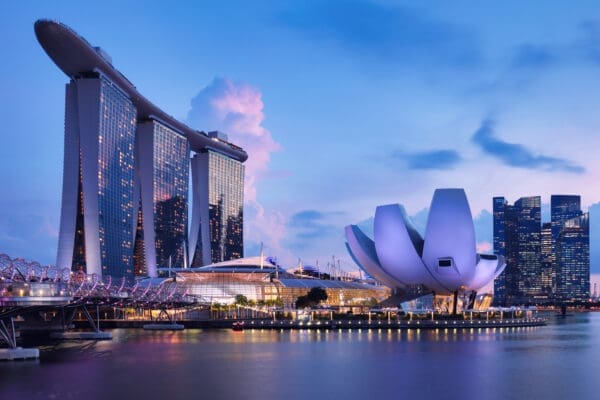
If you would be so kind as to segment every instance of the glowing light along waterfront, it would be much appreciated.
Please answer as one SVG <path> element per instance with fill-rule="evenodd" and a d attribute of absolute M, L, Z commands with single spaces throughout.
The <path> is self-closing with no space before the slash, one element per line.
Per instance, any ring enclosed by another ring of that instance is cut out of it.
<path fill-rule="evenodd" d="M 40 362 L 0 363 L 0 386 L 2 398 L 46 399 L 50 398 L 188 398 L 197 394 L 207 398 L 226 399 L 274 399 L 341 398 L 355 400 L 399 397 L 417 399 L 443 398 L 450 400 L 481 398 L 492 400 L 539 398 L 546 399 L 587 398 L 596 391 L 596 365 L 600 355 L 600 313 L 584 313 L 555 320 L 547 327 L 456 330 L 451 329 L 399 331 L 394 329 L 371 329 L 316 331 L 272 331 L 247 329 L 243 332 L 191 330 L 180 332 L 143 332 L 131 330 L 113 330 L 113 341 L 93 344 L 70 343 L 43 348 Z"/>

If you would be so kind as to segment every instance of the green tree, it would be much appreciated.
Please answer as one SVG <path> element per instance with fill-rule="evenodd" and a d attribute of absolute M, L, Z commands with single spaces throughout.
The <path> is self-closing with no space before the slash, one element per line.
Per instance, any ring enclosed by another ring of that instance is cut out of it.
<path fill-rule="evenodd" d="M 307 296 L 310 302 L 315 304 L 313 305 L 318 305 L 320 302 L 328 300 L 328 296 L 325 290 L 325 289 L 318 287 L 314 287 L 308 292 Z"/>
<path fill-rule="evenodd" d="M 307 296 L 299 296 L 296 301 L 296 308 L 298 309 L 305 308 L 310 306 L 310 303 Z"/>
<path fill-rule="evenodd" d="M 241 294 L 239 294 L 235 296 L 235 302 L 234 302 L 236 305 L 247 306 L 249 302 L 246 296 Z"/>
<path fill-rule="evenodd" d="M 326 292 L 323 288 L 315 287 L 310 290 L 305 296 L 298 296 L 296 303 L 296 308 L 300 308 L 313 307 L 317 306 L 321 302 L 327 300 L 328 296 Z"/>

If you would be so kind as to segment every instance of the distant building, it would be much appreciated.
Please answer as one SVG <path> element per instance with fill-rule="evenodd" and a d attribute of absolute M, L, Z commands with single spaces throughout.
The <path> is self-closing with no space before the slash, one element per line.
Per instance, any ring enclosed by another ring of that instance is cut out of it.
<path fill-rule="evenodd" d="M 494 242 L 495 247 L 494 252 L 499 255 L 504 252 L 506 267 L 495 287 L 498 291 L 495 295 L 497 304 L 519 304 L 534 301 L 539 296 L 543 296 L 541 273 L 541 200 L 539 196 L 520 198 L 513 206 L 509 205 L 503 197 L 494 197 Z"/>
<path fill-rule="evenodd" d="M 569 302 L 582 301 L 587 301 L 590 297 L 590 265 L 589 242 L 589 214 L 585 213 L 577 217 L 565 221 L 556 241 L 556 258 L 558 267 L 557 284 L 557 298 L 561 301 Z"/>
<path fill-rule="evenodd" d="M 555 292 L 556 282 L 556 277 L 554 267 L 554 256 L 552 234 L 552 228 L 551 223 L 543 223 L 541 230 L 541 285 L 542 293 L 550 299 Z"/>
<path fill-rule="evenodd" d="M 505 257 L 505 263 L 506 261 L 506 227 L 505 210 L 507 206 L 507 203 L 504 197 L 493 197 L 493 249 L 495 255 Z M 506 267 L 505 271 L 494 280 L 494 302 L 498 304 L 504 304 L 506 299 L 506 278 Z"/>
<path fill-rule="evenodd" d="M 494 218 L 494 254 L 505 256 L 507 266 L 503 274 L 498 277 L 494 283 L 495 299 L 496 304 L 506 305 L 532 303 L 536 304 L 554 301 L 581 301 L 589 298 L 589 223 L 588 214 L 583 214 L 580 208 L 580 196 L 568 195 L 552 195 L 551 200 L 551 222 L 541 225 L 541 202 L 539 196 L 522 198 L 510 206 L 502 196 L 493 198 Z"/>
<path fill-rule="evenodd" d="M 551 195 L 551 210 L 552 240 L 553 267 L 554 281 L 553 292 L 556 296 L 558 290 L 557 286 L 560 267 L 556 258 L 557 249 L 556 248 L 556 243 L 565 221 L 579 216 L 582 214 L 580 204 L 580 196 L 574 195 Z"/>
<path fill-rule="evenodd" d="M 589 287 L 589 239 L 588 240 L 587 250 L 581 244 L 575 246 L 575 242 L 580 242 L 584 237 L 575 240 L 574 236 L 580 235 L 571 228 L 563 236 L 563 232 L 568 220 L 570 225 L 577 224 L 574 220 L 583 215 L 581 208 L 581 203 L 580 196 L 576 195 L 551 195 L 551 216 L 553 248 L 553 263 L 554 283 L 553 292 L 557 301 L 562 301 L 580 297 L 581 290 L 575 288 L 577 279 L 582 279 L 581 273 L 574 275 L 579 278 L 565 276 L 565 274 L 572 273 L 576 270 L 580 270 L 587 257 L 588 282 Z M 559 258 L 559 252 L 563 254 Z M 589 295 L 589 288 L 586 290 Z M 575 267 L 576 263 L 580 267 Z M 579 233 L 584 236 L 583 232 Z"/>

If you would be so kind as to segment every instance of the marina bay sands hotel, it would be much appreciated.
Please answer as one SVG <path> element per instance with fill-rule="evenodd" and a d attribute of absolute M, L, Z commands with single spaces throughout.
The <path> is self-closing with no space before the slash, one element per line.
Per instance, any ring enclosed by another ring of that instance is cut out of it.
<path fill-rule="evenodd" d="M 140 94 L 132 83 L 113 66 L 110 56 L 99 47 L 94 47 L 67 26 L 53 21 L 40 20 L 35 23 L 35 31 L 38 41 L 49 56 L 70 79 L 66 89 L 63 188 L 57 266 L 103 275 L 132 278 L 136 275 L 157 276 L 157 267 L 200 266 L 243 256 L 243 193 L 245 150 L 231 143 L 222 132 L 206 133 L 192 129 L 164 112 Z M 191 226 L 188 220 L 189 169 L 192 174 Z"/>

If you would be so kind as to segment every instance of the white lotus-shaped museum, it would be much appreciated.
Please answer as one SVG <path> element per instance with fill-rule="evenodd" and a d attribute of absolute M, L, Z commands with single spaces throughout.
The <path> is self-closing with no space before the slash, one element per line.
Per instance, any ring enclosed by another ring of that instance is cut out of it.
<path fill-rule="evenodd" d="M 477 254 L 473 221 L 469 205 L 463 189 L 437 189 L 434 194 L 429 213 L 424 240 L 414 227 L 402 206 L 398 204 L 385 205 L 377 207 L 374 219 L 374 241 L 365 235 L 356 225 L 350 225 L 345 228 L 347 249 L 354 260 L 363 270 L 380 282 L 392 288 L 405 288 L 410 285 L 423 285 L 437 294 L 448 294 L 460 291 L 477 291 L 495 278 L 503 271 L 505 264 L 503 257 L 493 255 Z"/>

